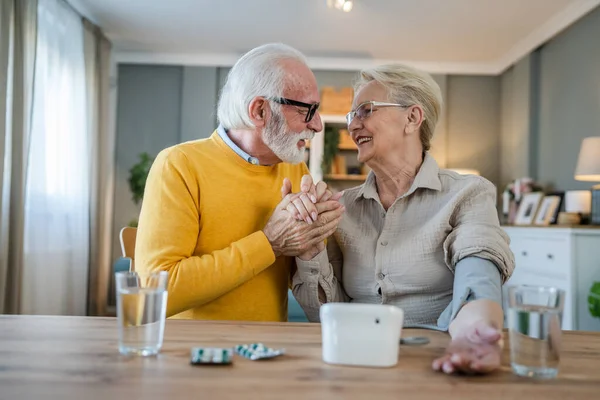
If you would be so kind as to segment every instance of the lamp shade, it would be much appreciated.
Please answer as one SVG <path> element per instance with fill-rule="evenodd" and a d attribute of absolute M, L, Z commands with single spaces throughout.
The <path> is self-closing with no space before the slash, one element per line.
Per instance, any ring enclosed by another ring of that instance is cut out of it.
<path fill-rule="evenodd" d="M 577 166 L 575 173 L 575 180 L 582 181 L 600 182 L 600 136 L 596 137 L 588 137 L 583 139 L 580 150 Z"/>
<path fill-rule="evenodd" d="M 591 210 L 591 199 L 592 195 L 590 190 L 578 190 L 576 191 L 567 191 L 565 194 L 565 211 L 568 213 L 575 213 L 590 214 Z"/>

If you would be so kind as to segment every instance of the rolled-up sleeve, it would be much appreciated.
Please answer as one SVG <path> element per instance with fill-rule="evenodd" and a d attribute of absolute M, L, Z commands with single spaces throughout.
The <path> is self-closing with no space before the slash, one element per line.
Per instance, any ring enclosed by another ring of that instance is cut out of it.
<path fill-rule="evenodd" d="M 345 294 L 341 284 L 341 278 L 342 258 L 341 251 L 332 237 L 326 248 L 311 260 L 305 261 L 296 256 L 296 263 L 297 269 L 292 280 L 292 291 L 296 299 L 306 314 L 310 322 L 320 322 L 319 311 L 322 304 L 332 302 L 345 302 L 349 300 Z M 324 298 L 319 298 L 319 288 L 323 290 Z"/>
<path fill-rule="evenodd" d="M 482 178 L 465 193 L 465 197 L 456 209 L 451 220 L 452 230 L 444 242 L 445 263 L 453 272 L 461 260 L 471 256 L 490 261 L 498 268 L 503 283 L 509 279 L 515 267 L 514 256 L 509 246 L 510 240 L 508 236 L 500 226 L 496 208 L 496 186 Z"/>
<path fill-rule="evenodd" d="M 501 305 L 502 303 L 502 280 L 499 267 L 492 262 L 488 260 L 476 257 L 468 257 L 458 262 L 455 269 L 455 274 L 453 288 L 453 297 L 451 302 L 440 316 L 437 322 L 438 328 L 444 330 L 448 330 L 450 324 L 454 319 L 462 307 L 467 303 L 475 300 L 486 299 L 494 301 Z"/>

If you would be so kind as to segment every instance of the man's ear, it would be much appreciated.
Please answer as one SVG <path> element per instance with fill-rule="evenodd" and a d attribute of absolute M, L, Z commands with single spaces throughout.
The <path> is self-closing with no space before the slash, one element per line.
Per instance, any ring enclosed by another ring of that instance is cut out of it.
<path fill-rule="evenodd" d="M 255 97 L 250 103 L 248 107 L 248 111 L 250 119 L 256 128 L 261 128 L 265 126 L 267 117 L 271 110 L 270 109 L 268 101 L 262 97 Z"/>

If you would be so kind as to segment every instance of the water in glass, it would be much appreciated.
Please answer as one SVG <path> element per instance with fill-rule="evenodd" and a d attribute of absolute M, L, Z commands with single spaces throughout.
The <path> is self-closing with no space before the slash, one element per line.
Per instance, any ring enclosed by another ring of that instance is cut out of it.
<path fill-rule="evenodd" d="M 551 293 L 557 300 L 548 296 L 549 302 L 544 298 L 546 289 L 542 288 L 538 289 L 527 288 L 518 293 L 518 289 L 513 290 L 513 300 L 508 312 L 508 321 L 511 358 L 511 365 L 514 372 L 519 375 L 537 378 L 553 378 L 557 376 L 560 357 L 561 337 L 561 315 L 564 292 L 556 291 Z"/>
<path fill-rule="evenodd" d="M 122 283 L 117 285 L 117 312 L 119 328 L 119 351 L 123 354 L 135 354 L 144 356 L 155 355 L 160 351 L 163 341 L 164 327 L 166 315 L 167 293 L 164 283 L 160 282 L 164 279 L 152 278 L 140 278 L 132 273 L 128 277 L 124 277 Z"/>

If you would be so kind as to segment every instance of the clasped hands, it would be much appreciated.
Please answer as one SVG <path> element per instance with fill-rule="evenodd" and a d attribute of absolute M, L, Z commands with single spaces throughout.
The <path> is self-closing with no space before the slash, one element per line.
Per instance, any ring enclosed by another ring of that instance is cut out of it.
<path fill-rule="evenodd" d="M 289 179 L 284 179 L 281 190 L 282 200 L 275 209 L 263 231 L 269 241 L 276 256 L 284 255 L 289 256 L 297 256 L 305 260 L 309 260 L 313 258 L 325 248 L 325 239 L 334 233 L 343 215 L 345 208 L 339 201 L 343 193 L 333 194 L 322 181 L 315 185 L 310 175 L 304 175 L 301 182 L 301 191 L 297 193 L 292 193 L 292 185 Z"/>

